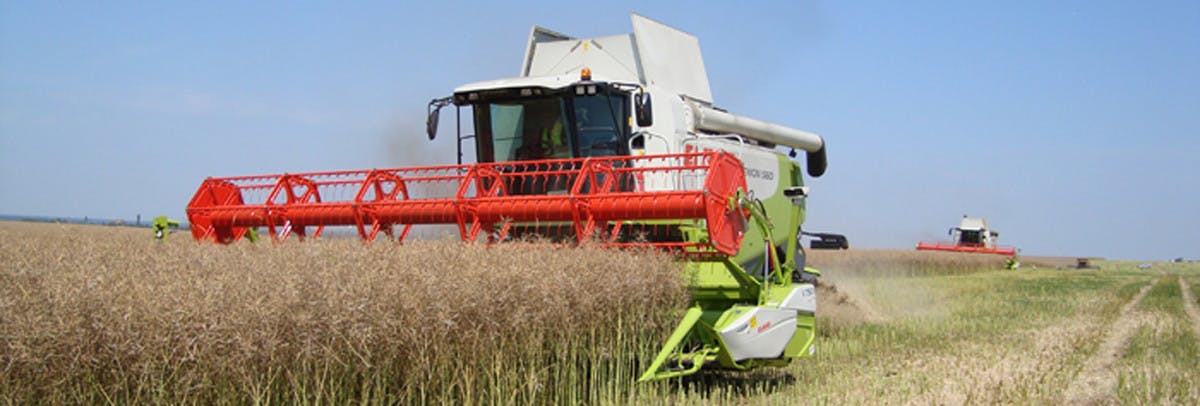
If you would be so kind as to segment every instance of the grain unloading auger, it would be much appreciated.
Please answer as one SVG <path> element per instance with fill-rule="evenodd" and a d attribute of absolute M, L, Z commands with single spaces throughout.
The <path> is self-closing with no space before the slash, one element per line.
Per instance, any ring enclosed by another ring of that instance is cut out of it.
<path fill-rule="evenodd" d="M 814 134 L 733 114 L 714 107 L 696 37 L 634 14 L 632 34 L 579 39 L 537 27 L 532 30 L 520 77 L 462 85 L 451 96 L 430 102 L 428 136 L 435 138 L 441 108 L 456 106 L 460 165 L 206 179 L 189 205 L 188 214 L 195 239 L 228 243 L 238 240 L 247 230 L 264 228 L 275 241 L 318 236 L 329 226 L 351 227 L 366 241 L 383 234 L 402 241 L 416 224 L 454 224 L 463 241 L 497 241 L 537 234 L 555 241 L 586 241 L 613 246 L 650 246 L 679 254 L 691 287 L 691 306 L 640 379 L 649 380 L 688 375 L 705 368 L 743 370 L 763 366 L 778 366 L 812 353 L 815 334 L 816 270 L 806 267 L 799 237 L 808 193 L 799 164 L 777 150 L 780 145 L 807 152 L 807 173 L 819 177 L 826 168 L 824 139 Z M 473 142 L 477 163 L 461 165 L 463 141 Z M 474 134 L 464 135 L 461 117 L 467 108 Z"/>

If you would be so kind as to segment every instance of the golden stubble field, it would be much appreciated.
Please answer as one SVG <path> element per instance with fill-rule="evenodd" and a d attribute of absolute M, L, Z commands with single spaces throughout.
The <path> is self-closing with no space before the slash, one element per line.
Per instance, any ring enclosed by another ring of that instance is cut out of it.
<path fill-rule="evenodd" d="M 0 401 L 7 403 L 369 403 L 608 404 L 745 403 L 764 404 L 1200 403 L 1200 314 L 1193 288 L 1200 277 L 1196 264 L 1159 264 L 1142 271 L 1134 263 L 1104 262 L 1099 270 L 1003 270 L 1000 257 L 900 251 L 815 251 L 807 261 L 822 270 L 817 355 L 783 368 L 741 373 L 711 373 L 674 381 L 635 385 L 633 380 L 677 320 L 687 296 L 671 258 L 657 253 L 554 248 L 536 245 L 468 246 L 453 242 L 417 242 L 401 246 L 346 241 L 220 246 L 195 243 L 179 232 L 165 245 L 154 242 L 148 229 L 0 222 Z"/>

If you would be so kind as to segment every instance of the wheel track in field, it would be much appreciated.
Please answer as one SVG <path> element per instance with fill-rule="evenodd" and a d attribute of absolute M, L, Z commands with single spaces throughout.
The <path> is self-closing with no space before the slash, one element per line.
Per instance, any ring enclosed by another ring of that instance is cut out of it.
<path fill-rule="evenodd" d="M 931 391 L 909 401 L 909 405 L 989 403 L 1004 403 L 1005 396 L 1012 396 L 1023 388 L 1031 388 L 1032 397 L 1037 398 L 1040 382 L 1067 361 L 1077 347 L 1081 337 L 1095 336 L 1102 325 L 1101 317 L 1091 315 L 1083 317 L 1078 316 L 1040 329 L 1020 333 L 1031 339 L 1031 344 L 1001 357 L 990 357 L 981 355 L 955 365 L 944 382 L 940 391 Z"/>
<path fill-rule="evenodd" d="M 1079 405 L 1112 404 L 1116 402 L 1117 376 L 1115 368 L 1117 363 L 1123 355 L 1130 341 L 1137 330 L 1146 320 L 1145 314 L 1137 310 L 1137 307 L 1150 290 L 1160 282 L 1161 276 L 1153 279 L 1144 287 L 1127 303 L 1121 308 L 1120 313 L 1098 349 L 1086 362 L 1084 368 L 1070 385 L 1064 395 L 1063 404 Z"/>
<path fill-rule="evenodd" d="M 1193 331 L 1197 338 L 1200 338 L 1200 310 L 1197 306 L 1196 301 L 1186 280 L 1181 276 L 1179 280 L 1185 310 L 1191 319 L 1192 323 Z"/>
<path fill-rule="evenodd" d="M 1029 345 L 999 358 L 982 356 L 976 356 L 965 364 L 951 359 L 944 360 L 946 364 L 956 364 L 956 370 L 943 383 L 940 391 L 930 391 L 907 401 L 906 405 L 947 405 L 977 403 L 1003 403 L 1012 402 L 1009 396 L 1019 397 L 1019 391 L 1029 391 L 1024 395 L 1031 398 L 1053 398 L 1062 392 L 1051 393 L 1041 392 L 1055 390 L 1045 386 L 1045 380 L 1071 358 L 1083 341 L 1101 335 L 1100 329 L 1105 324 L 1099 314 L 1078 314 L 1043 328 L 1020 333 L 1032 340 Z M 1080 306 L 1084 309 L 1090 309 L 1101 304 L 1105 299 L 1097 295 Z"/>

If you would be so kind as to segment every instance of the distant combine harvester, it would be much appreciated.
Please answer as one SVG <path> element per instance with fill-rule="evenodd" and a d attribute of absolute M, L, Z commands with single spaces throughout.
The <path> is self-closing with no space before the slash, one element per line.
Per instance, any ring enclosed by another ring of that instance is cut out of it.
<path fill-rule="evenodd" d="M 953 241 L 922 241 L 916 246 L 917 250 L 943 251 L 970 253 L 985 253 L 1012 256 L 1016 255 L 1017 249 L 1011 246 L 1001 246 L 997 244 L 999 233 L 989 227 L 986 218 L 975 218 L 963 215 L 958 227 L 951 228 L 948 233 Z"/>

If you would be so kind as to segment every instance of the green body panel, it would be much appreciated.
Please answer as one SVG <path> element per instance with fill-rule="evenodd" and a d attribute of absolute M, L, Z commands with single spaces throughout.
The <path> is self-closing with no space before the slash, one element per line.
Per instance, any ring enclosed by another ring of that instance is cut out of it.
<path fill-rule="evenodd" d="M 731 259 L 746 271 L 730 270 L 723 260 L 710 260 L 687 263 L 687 270 L 693 287 L 693 296 L 697 301 L 714 300 L 732 300 L 742 302 L 758 297 L 747 297 L 740 292 L 743 283 L 741 274 L 762 279 L 762 266 L 766 245 L 763 228 L 752 226 L 747 227 L 740 251 Z M 800 165 L 779 154 L 779 180 L 776 192 L 762 203 L 772 245 L 783 247 L 784 257 L 780 259 L 784 267 L 794 267 L 798 241 L 797 236 L 805 215 L 803 202 L 797 205 L 784 195 L 783 190 L 790 187 L 803 185 Z M 685 234 L 695 241 L 708 237 L 703 227 L 685 227 Z"/>
<path fill-rule="evenodd" d="M 813 346 L 816 336 L 816 320 L 815 315 L 800 314 L 797 318 L 797 331 L 788 344 L 784 351 L 785 357 L 790 358 L 808 356 L 812 354 Z"/>
<path fill-rule="evenodd" d="M 797 205 L 784 195 L 784 188 L 804 185 L 800 165 L 781 154 L 777 154 L 779 179 L 776 191 L 770 198 L 761 201 L 771 229 L 772 237 L 772 244 L 776 246 L 783 246 L 788 254 L 787 259 L 791 260 L 796 248 L 796 235 L 805 218 L 804 202 Z M 735 257 L 735 261 L 747 268 L 747 271 L 756 272 L 746 265 L 762 260 L 764 245 L 763 234 L 757 227 L 751 227 L 747 231 L 741 248 Z"/>
<path fill-rule="evenodd" d="M 744 197 L 737 203 L 752 213 L 740 250 L 734 257 L 696 260 L 685 263 L 685 272 L 691 288 L 692 306 L 640 380 L 644 381 L 682 376 L 698 372 L 704 362 L 709 367 L 742 370 L 763 366 L 785 366 L 791 359 L 810 355 L 816 334 L 815 315 L 799 312 L 796 317 L 797 329 L 778 358 L 735 361 L 719 333 L 746 312 L 758 307 L 777 308 L 787 295 L 801 285 L 793 282 L 793 273 L 802 271 L 819 276 L 815 269 L 796 270 L 796 255 L 800 255 L 798 235 L 805 213 L 803 201 L 795 203 L 783 193 L 786 188 L 803 185 L 800 165 L 777 153 L 779 161 L 779 179 L 776 192 L 766 200 L 754 200 Z M 680 227 L 688 241 L 701 241 L 707 238 L 704 226 L 685 226 Z"/>

